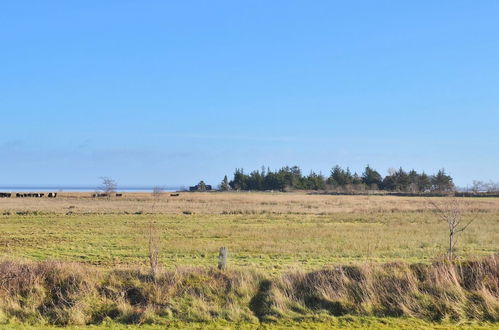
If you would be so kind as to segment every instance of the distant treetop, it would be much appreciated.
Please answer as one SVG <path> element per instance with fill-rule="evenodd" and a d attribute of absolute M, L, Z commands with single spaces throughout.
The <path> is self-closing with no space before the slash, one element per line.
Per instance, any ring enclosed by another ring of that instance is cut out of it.
<path fill-rule="evenodd" d="M 324 190 L 349 191 L 380 190 L 398 192 L 410 192 L 414 193 L 425 192 L 446 192 L 454 190 L 453 178 L 447 174 L 443 168 L 434 175 L 428 175 L 424 172 L 419 173 L 414 170 L 407 172 L 402 169 L 392 170 L 384 177 L 377 171 L 368 165 L 360 176 L 356 173 L 352 173 L 348 167 L 344 169 L 337 164 L 331 170 L 330 174 L 327 178 L 323 174 L 312 171 L 307 175 L 303 175 L 301 169 L 297 166 L 286 166 L 274 171 L 264 167 L 259 171 L 255 170 L 247 174 L 242 169 L 236 169 L 232 179 L 228 184 L 226 175 L 220 185 L 220 190 L 254 190 L 258 191 L 275 190 L 279 191 L 296 190 Z"/>

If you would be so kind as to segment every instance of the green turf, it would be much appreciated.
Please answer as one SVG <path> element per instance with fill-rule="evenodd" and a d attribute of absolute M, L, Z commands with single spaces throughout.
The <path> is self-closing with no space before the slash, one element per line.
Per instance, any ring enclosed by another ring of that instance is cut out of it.
<path fill-rule="evenodd" d="M 57 259 L 106 266 L 116 266 L 122 264 L 147 264 L 147 228 L 150 221 L 156 222 L 161 231 L 161 264 L 169 268 L 175 265 L 216 266 L 218 247 L 229 246 L 229 264 L 235 266 L 247 266 L 272 271 L 278 271 L 297 266 L 308 269 L 318 268 L 331 263 L 402 260 L 412 262 L 429 261 L 445 252 L 447 241 L 446 226 L 431 212 L 381 212 L 377 213 L 349 213 L 329 215 L 276 215 L 268 214 L 246 215 L 133 215 L 129 214 L 51 215 L 16 215 L 0 216 L 0 256 L 36 260 Z M 470 228 L 459 237 L 457 254 L 464 257 L 498 253 L 499 229 L 499 214 L 485 211 Z"/>
<path fill-rule="evenodd" d="M 331 318 L 331 317 L 299 321 L 285 321 L 273 323 L 235 323 L 223 321 L 219 321 L 198 323 L 173 322 L 163 325 L 152 325 L 148 324 L 138 325 L 125 325 L 112 322 L 106 322 L 100 325 L 80 326 L 74 326 L 64 327 L 64 329 L 113 329 L 117 330 L 134 329 L 142 329 L 146 330 L 159 329 L 269 329 L 363 329 L 408 329 L 438 329 L 442 330 L 447 329 L 497 329 L 497 323 L 479 322 L 463 322 L 459 323 L 443 322 L 442 323 L 430 322 L 412 318 L 388 318 L 347 316 Z M 24 324 L 0 324 L 0 329 L 59 329 L 62 327 L 45 326 L 39 325 L 35 326 L 31 326 Z"/>

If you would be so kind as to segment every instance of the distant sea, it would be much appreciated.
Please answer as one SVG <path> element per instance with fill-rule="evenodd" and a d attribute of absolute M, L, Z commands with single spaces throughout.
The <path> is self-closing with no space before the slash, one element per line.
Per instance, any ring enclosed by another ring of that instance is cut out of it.
<path fill-rule="evenodd" d="M 23 185 L 16 186 L 12 186 L 4 185 L 0 187 L 0 192 L 41 192 L 45 191 L 62 192 L 90 192 L 97 191 L 100 189 L 98 187 L 84 186 L 41 186 L 21 186 Z M 152 192 L 155 187 L 139 186 L 118 186 L 116 191 L 121 192 Z M 177 191 L 186 189 L 186 187 L 178 186 L 166 186 L 162 187 L 163 191 L 168 192 Z"/>

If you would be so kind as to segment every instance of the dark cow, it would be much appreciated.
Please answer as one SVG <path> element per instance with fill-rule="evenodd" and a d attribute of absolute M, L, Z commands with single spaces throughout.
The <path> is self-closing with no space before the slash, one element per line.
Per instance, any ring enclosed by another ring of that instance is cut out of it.
<path fill-rule="evenodd" d="M 49 192 L 47 197 L 50 198 L 56 198 L 57 197 L 57 193 Z"/>
<path fill-rule="evenodd" d="M 25 197 L 40 198 L 44 197 L 46 195 L 43 193 L 35 193 L 30 192 L 26 193 L 16 193 L 16 197 L 21 198 Z"/>
<path fill-rule="evenodd" d="M 179 193 L 171 193 L 170 196 L 175 197 L 179 196 Z"/>
<path fill-rule="evenodd" d="M 7 193 L 1 192 L 0 194 L 0 198 L 9 198 L 11 197 L 11 193 Z"/>
<path fill-rule="evenodd" d="M 109 194 L 105 193 L 95 193 L 91 196 L 95 198 L 96 197 L 109 197 Z"/>

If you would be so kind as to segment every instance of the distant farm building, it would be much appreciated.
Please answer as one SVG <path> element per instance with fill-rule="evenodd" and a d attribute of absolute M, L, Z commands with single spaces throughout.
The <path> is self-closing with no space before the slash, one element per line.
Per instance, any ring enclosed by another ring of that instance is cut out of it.
<path fill-rule="evenodd" d="M 193 192 L 198 191 L 208 191 L 212 190 L 212 186 L 210 185 L 206 185 L 202 180 L 200 183 L 194 186 L 189 187 L 189 191 Z"/>

